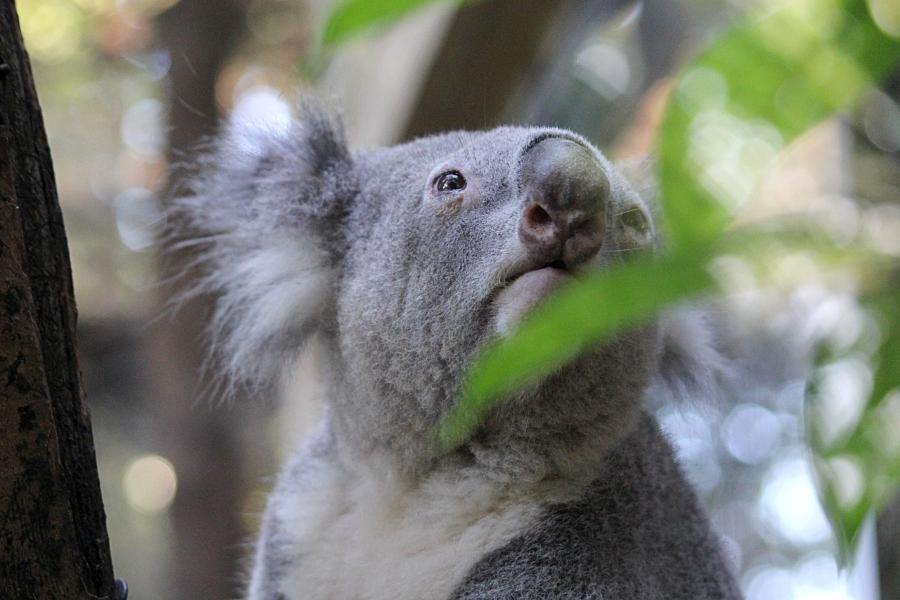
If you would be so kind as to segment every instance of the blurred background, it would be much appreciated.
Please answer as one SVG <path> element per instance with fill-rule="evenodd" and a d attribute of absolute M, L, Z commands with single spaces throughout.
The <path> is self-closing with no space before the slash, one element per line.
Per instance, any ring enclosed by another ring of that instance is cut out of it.
<path fill-rule="evenodd" d="M 687 60 L 762 3 L 749 0 L 493 0 L 462 5 L 437 1 L 391 25 L 362 33 L 323 50 L 319 34 L 334 3 L 322 0 L 24 0 L 18 8 L 49 135 L 71 251 L 78 307 L 81 363 L 91 410 L 116 575 L 129 581 L 132 599 L 226 599 L 238 595 L 258 519 L 279 464 L 317 415 L 315 347 L 306 353 L 279 398 L 240 398 L 225 407 L 198 399 L 207 382 L 201 374 L 204 300 L 192 302 L 174 314 L 167 306 L 182 257 L 161 258 L 155 236 L 162 224 L 161 207 L 179 187 L 194 146 L 229 116 L 252 126 L 283 127 L 300 92 L 313 91 L 342 114 L 353 146 L 382 145 L 453 128 L 483 128 L 506 122 L 551 124 L 578 130 L 618 161 L 639 158 L 651 152 L 674 76 Z M 841 549 L 817 494 L 815 461 L 806 435 L 813 426 L 819 439 L 839 438 L 860 419 L 873 375 L 864 353 L 849 352 L 816 373 L 817 403 L 806 403 L 806 380 L 816 344 L 825 338 L 832 349 L 854 349 L 873 325 L 856 298 L 862 275 L 854 264 L 835 268 L 800 250 L 769 256 L 763 268 L 737 255 L 719 257 L 713 267 L 735 326 L 728 346 L 741 356 L 752 382 L 712 405 L 658 403 L 655 409 L 708 509 L 748 600 L 878 599 L 900 599 L 900 500 L 888 501 L 878 517 L 867 516 L 853 570 L 840 570 Z M 814 224 L 838 248 L 864 240 L 870 250 L 895 264 L 900 254 L 900 107 L 900 73 L 895 73 L 851 108 L 813 128 L 782 152 L 764 125 L 754 130 L 720 118 L 700 132 L 710 140 L 703 161 L 722 167 L 708 174 L 727 187 L 751 186 L 737 221 L 800 217 Z M 900 452 L 900 394 L 893 392 L 876 417 L 885 429 L 878 443 Z M 737 138 L 747 159 L 767 166 L 758 186 L 719 161 Z M 827 463 L 851 501 L 867 484 L 851 455 Z M 699 70 L 680 84 L 708 97 L 717 93 L 716 79 Z"/>

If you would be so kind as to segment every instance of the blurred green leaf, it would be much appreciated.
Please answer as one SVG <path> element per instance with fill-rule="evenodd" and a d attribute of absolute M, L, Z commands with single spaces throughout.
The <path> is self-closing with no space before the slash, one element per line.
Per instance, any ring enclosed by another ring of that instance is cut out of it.
<path fill-rule="evenodd" d="M 865 519 L 872 510 L 878 511 L 900 488 L 900 441 L 896 429 L 900 415 L 900 282 L 895 271 L 893 284 L 888 278 L 864 303 L 865 310 L 877 320 L 879 341 L 870 362 L 874 367 L 871 391 L 855 427 L 836 442 L 826 443 L 816 434 L 815 423 L 811 424 L 810 438 L 819 458 L 816 465 L 827 511 L 836 531 L 843 561 L 848 562 Z M 823 352 L 817 361 L 820 370 L 845 356 L 846 352 L 835 357 Z M 820 401 L 817 386 L 813 385 L 808 397 L 812 405 Z"/>
<path fill-rule="evenodd" d="M 717 237 L 730 220 L 731 212 L 747 200 L 770 161 L 782 146 L 813 125 L 852 102 L 874 82 L 884 77 L 900 58 L 900 42 L 884 33 L 872 20 L 863 0 L 800 0 L 782 3 L 779 9 L 740 26 L 723 35 L 684 70 L 665 113 L 659 138 L 659 171 L 665 227 L 675 247 Z"/>
<path fill-rule="evenodd" d="M 714 247 L 754 246 L 738 236 L 723 235 L 733 213 L 752 196 L 762 176 L 785 145 L 812 126 L 852 102 L 900 63 L 900 40 L 891 37 L 873 22 L 864 0 L 795 0 L 765 3 L 765 15 L 750 19 L 724 34 L 683 71 L 670 100 L 661 127 L 658 149 L 663 224 L 674 253 L 657 261 L 645 257 L 563 289 L 533 313 L 512 337 L 493 343 L 475 363 L 463 389 L 463 398 L 438 426 L 438 437 L 444 447 L 454 447 L 467 437 L 496 400 L 549 373 L 585 349 L 674 302 L 712 287 L 705 267 Z M 866 515 L 900 480 L 900 458 L 889 456 L 875 434 L 885 394 L 900 384 L 900 298 L 892 297 L 894 312 L 881 308 L 889 325 L 883 328 L 872 394 L 858 428 L 841 446 L 822 451 L 820 464 L 836 457 L 850 456 L 845 464 L 858 464 L 863 474 L 863 489 L 853 504 L 838 502 L 838 490 L 826 482 L 823 496 L 844 534 L 844 556 Z"/>
<path fill-rule="evenodd" d="M 749 198 L 772 159 L 783 146 L 815 124 L 859 98 L 872 84 L 886 76 L 900 61 L 900 40 L 891 37 L 874 23 L 863 0 L 800 0 L 782 3 L 779 9 L 738 27 L 722 36 L 684 70 L 664 116 L 659 143 L 659 171 L 665 228 L 676 248 L 718 238 L 731 219 L 731 214 Z M 876 434 L 880 406 L 888 391 L 900 385 L 900 300 L 895 293 L 889 302 L 894 312 L 882 305 L 882 343 L 874 360 L 877 365 L 872 392 L 856 430 L 840 446 L 820 449 L 819 469 L 825 502 L 838 533 L 843 558 L 847 560 L 866 515 L 898 487 L 898 458 L 889 456 Z M 852 502 L 847 499 L 847 478 L 853 476 L 857 469 L 862 488 Z M 809 397 L 815 401 L 814 388 Z"/>
<path fill-rule="evenodd" d="M 490 408 L 498 399 L 524 385 L 550 373 L 588 347 L 610 337 L 615 332 L 637 323 L 667 305 L 710 288 L 713 280 L 706 270 L 706 253 L 696 250 L 659 258 L 645 256 L 589 276 L 560 289 L 546 304 L 539 307 L 526 319 L 511 337 L 498 341 L 486 349 L 470 373 L 461 400 L 441 423 L 438 434 L 441 446 L 450 449 L 465 440 Z"/>
<path fill-rule="evenodd" d="M 875 357 L 876 369 L 871 397 L 877 402 L 885 398 L 891 390 L 900 389 L 900 281 L 896 281 L 891 289 L 886 290 L 876 299 L 872 300 L 872 306 L 879 316 L 880 326 L 881 342 Z M 900 273 L 893 273 L 894 279 L 900 279 Z"/>
<path fill-rule="evenodd" d="M 453 1 L 458 4 L 471 2 L 476 0 L 343 0 L 333 10 L 326 21 L 323 34 L 323 42 L 327 44 L 333 44 L 341 42 L 352 36 L 372 27 L 385 25 L 393 22 L 417 9 L 443 1 Z"/>

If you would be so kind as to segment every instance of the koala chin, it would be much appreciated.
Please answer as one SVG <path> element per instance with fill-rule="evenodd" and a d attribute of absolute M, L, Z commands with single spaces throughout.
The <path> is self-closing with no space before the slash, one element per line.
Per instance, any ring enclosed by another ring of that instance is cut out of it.
<path fill-rule="evenodd" d="M 537 127 L 505 127 L 483 132 L 451 132 L 392 147 L 350 152 L 339 125 L 317 106 L 308 104 L 295 124 L 286 132 L 226 130 L 205 160 L 187 195 L 174 203 L 171 241 L 194 246 L 204 270 L 195 291 L 215 295 L 209 353 L 228 384 L 266 395 L 312 335 L 323 349 L 325 417 L 286 465 L 267 504 L 246 597 L 252 600 L 338 599 L 443 599 L 534 598 L 735 599 L 741 597 L 714 533 L 653 418 L 641 406 L 647 392 L 672 386 L 707 359 L 669 361 L 670 339 L 649 322 L 591 350 L 561 370 L 494 406 L 469 440 L 450 452 L 435 444 L 435 427 L 457 402 L 465 372 L 486 342 L 507 334 L 553 290 L 579 275 L 654 249 L 656 236 L 650 209 L 617 169 L 583 137 L 566 130 Z M 696 348 L 704 338 L 702 332 L 677 348 Z"/>

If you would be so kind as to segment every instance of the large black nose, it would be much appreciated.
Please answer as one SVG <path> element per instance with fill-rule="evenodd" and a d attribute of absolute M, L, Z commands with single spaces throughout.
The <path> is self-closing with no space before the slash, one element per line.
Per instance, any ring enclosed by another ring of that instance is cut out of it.
<path fill-rule="evenodd" d="M 563 261 L 568 268 L 587 261 L 597 254 L 603 244 L 604 217 L 610 186 L 602 166 L 589 149 L 577 142 L 563 138 L 553 137 L 544 139 L 527 150 L 523 158 L 521 170 L 525 200 L 519 223 L 518 234 L 529 255 L 536 260 L 550 262 Z"/>

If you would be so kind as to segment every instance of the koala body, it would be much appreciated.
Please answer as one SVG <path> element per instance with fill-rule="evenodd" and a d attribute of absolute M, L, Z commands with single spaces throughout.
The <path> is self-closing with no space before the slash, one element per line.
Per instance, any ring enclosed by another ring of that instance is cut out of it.
<path fill-rule="evenodd" d="M 173 216 L 180 236 L 195 239 L 207 274 L 197 289 L 218 295 L 212 326 L 212 354 L 230 382 L 263 394 L 310 336 L 316 335 L 325 354 L 325 417 L 283 472 L 267 506 L 248 593 L 250 600 L 292 600 L 302 598 L 740 598 L 706 520 L 653 419 L 641 410 L 642 396 L 659 369 L 661 337 L 653 323 L 638 327 L 590 350 L 564 368 L 495 405 L 471 437 L 450 451 L 436 444 L 435 427 L 458 400 L 465 370 L 487 341 L 506 334 L 551 291 L 588 268 L 601 268 L 655 244 L 649 208 L 600 152 L 578 135 L 560 129 L 507 127 L 485 132 L 457 132 L 419 139 L 399 146 L 349 153 L 337 125 L 316 108 L 307 108 L 302 119 L 287 133 L 227 133 Z"/>

